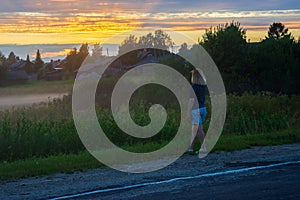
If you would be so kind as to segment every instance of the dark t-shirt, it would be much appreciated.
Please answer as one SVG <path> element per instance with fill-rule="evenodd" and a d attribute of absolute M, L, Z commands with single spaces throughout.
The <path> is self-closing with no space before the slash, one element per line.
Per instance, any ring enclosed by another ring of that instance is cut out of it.
<path fill-rule="evenodd" d="M 198 101 L 198 106 L 196 101 L 195 100 L 194 104 L 192 108 L 193 110 L 195 109 L 202 108 L 206 106 L 205 103 L 205 99 L 206 87 L 207 87 L 206 85 L 202 85 L 192 84 L 192 88 L 193 88 L 195 94 Z M 195 98 L 195 96 L 193 94 L 192 89 L 190 92 L 190 98 Z"/>

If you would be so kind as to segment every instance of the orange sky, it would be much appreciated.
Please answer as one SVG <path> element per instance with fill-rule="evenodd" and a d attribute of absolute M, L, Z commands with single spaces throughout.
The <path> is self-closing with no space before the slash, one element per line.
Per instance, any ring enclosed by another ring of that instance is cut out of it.
<path fill-rule="evenodd" d="M 265 37 L 269 24 L 275 21 L 282 21 L 290 30 L 296 39 L 300 36 L 300 9 L 291 9 L 300 5 L 291 6 L 283 4 L 279 6 L 280 1 L 274 0 L 265 0 L 275 4 L 272 8 L 267 4 L 259 1 L 254 5 L 255 1 L 245 0 L 241 3 L 231 0 L 226 1 L 216 0 L 210 4 L 206 2 L 199 0 L 184 1 L 176 0 L 166 2 L 161 0 L 143 0 L 139 1 L 127 0 L 123 1 L 67 0 L 29 0 L 25 1 L 13 0 L 3 2 L 0 9 L 0 44 L 68 44 L 72 43 L 76 44 L 85 42 L 92 43 L 102 43 L 108 38 L 116 34 L 136 29 L 143 29 L 147 30 L 162 29 L 166 31 L 178 31 L 189 36 L 197 41 L 202 35 L 207 28 L 235 20 L 240 22 L 242 26 L 247 30 L 247 37 L 252 41 L 258 41 Z M 119 43 L 125 38 L 121 37 L 112 42 Z M 178 39 L 178 43 L 185 42 Z M 19 3 L 24 1 L 24 6 Z M 246 7 L 248 1 L 250 7 Z M 200 9 L 195 9 L 198 5 Z"/>

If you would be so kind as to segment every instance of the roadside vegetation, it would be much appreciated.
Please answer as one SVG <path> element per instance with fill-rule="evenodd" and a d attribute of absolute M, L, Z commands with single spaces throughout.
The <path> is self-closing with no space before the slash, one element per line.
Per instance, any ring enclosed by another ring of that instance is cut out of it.
<path fill-rule="evenodd" d="M 4 180 L 21 177 L 42 175 L 57 172 L 69 172 L 94 168 L 102 165 L 86 152 L 77 134 L 71 114 L 71 101 L 70 96 L 65 96 L 64 99 L 54 101 L 43 105 L 30 107 L 26 108 L 0 112 L 0 179 Z M 222 135 L 213 151 L 229 151 L 242 149 L 258 145 L 270 145 L 300 142 L 300 96 L 294 96 L 263 94 L 257 95 L 249 94 L 245 94 L 241 96 L 233 95 L 228 95 L 228 108 L 226 121 Z M 146 140 L 133 138 L 122 132 L 115 123 L 110 112 L 105 108 L 97 108 L 99 122 L 107 135 L 116 145 L 120 146 L 124 149 L 134 152 L 149 152 L 160 148 L 169 142 L 173 138 L 177 131 L 180 114 L 174 106 L 167 106 L 168 118 L 165 126 L 160 133 Z M 131 111 L 134 120 L 139 124 L 145 124 L 149 123 L 147 103 L 137 105 L 135 104 Z M 209 122 L 209 115 L 203 126 L 207 129 Z M 209 102 L 207 107 L 210 109 Z"/>
<path fill-rule="evenodd" d="M 78 153 L 85 149 L 77 134 L 71 112 L 71 98 L 67 96 L 63 99 L 52 102 L 47 105 L 9 111 L 0 112 L 0 161 L 12 161 L 34 157 L 45 157 L 60 154 Z M 245 94 L 241 96 L 229 95 L 226 122 L 222 134 L 225 135 L 239 135 L 267 133 L 271 133 L 279 131 L 288 130 L 292 133 L 295 130 L 300 129 L 300 96 L 294 96 L 290 97 L 281 95 L 278 96 Z M 171 107 L 167 108 L 168 116 L 165 126 L 158 134 L 148 139 L 139 139 L 129 136 L 120 129 L 114 121 L 111 112 L 105 108 L 98 108 L 97 112 L 100 125 L 109 138 L 118 146 L 127 146 L 144 145 L 150 143 L 162 143 L 170 141 L 177 132 L 180 118 L 180 112 Z M 131 110 L 131 114 L 134 121 L 141 126 L 150 123 L 148 112 L 150 105 L 145 104 L 135 105 Z M 210 115 L 204 123 L 204 129 L 208 128 Z M 210 110 L 210 106 L 208 102 L 208 110 Z"/>
<path fill-rule="evenodd" d="M 84 150 L 76 154 L 61 154 L 54 156 L 49 156 L 45 158 L 41 158 L 33 157 L 28 159 L 11 162 L 4 161 L 0 163 L 0 181 L 6 181 L 29 177 L 37 177 L 43 175 L 47 175 L 51 176 L 56 173 L 73 173 L 77 171 L 82 171 L 104 167 L 106 167 Z M 252 146 L 265 146 L 286 144 L 300 142 L 300 129 L 292 131 L 282 131 L 270 133 L 251 134 L 239 135 L 221 135 L 221 136 L 212 152 L 231 151 L 249 148 Z M 144 145 L 125 147 L 123 148 L 126 149 L 137 152 L 144 152 L 144 148 L 149 149 L 158 148 L 162 144 L 150 144 Z M 194 148 L 200 148 L 199 143 Z"/>
<path fill-rule="evenodd" d="M 207 31 L 199 43 L 207 50 L 215 61 L 224 79 L 227 94 L 227 116 L 222 135 L 213 151 L 232 151 L 259 145 L 275 145 L 300 142 L 300 92 L 299 77 L 300 71 L 299 44 L 283 26 L 283 32 L 276 32 L 283 24 L 275 23 L 270 26 L 268 37 L 258 44 L 247 44 L 245 36 L 245 32 L 238 23 L 231 23 Z M 36 176 L 61 172 L 71 172 L 104 166 L 97 161 L 86 151 L 77 134 L 72 115 L 71 105 L 72 107 L 71 95 L 73 80 L 50 82 L 38 81 L 20 85 L 0 87 L 0 96 L 27 94 L 56 93 L 71 93 L 62 98 L 37 105 L 0 111 L 0 180 L 7 180 L 31 176 Z M 180 119 L 179 105 L 172 93 L 164 88 L 150 85 L 141 88 L 133 95 L 130 109 L 133 120 L 140 125 L 151 123 L 147 112 L 152 104 L 161 104 L 166 108 L 168 116 L 165 126 L 158 134 L 148 139 L 138 139 L 127 135 L 120 130 L 114 121 L 110 109 L 110 98 L 113 87 L 118 77 L 107 76 L 99 82 L 96 98 L 96 110 L 99 123 L 110 140 L 124 149 L 134 152 L 149 152 L 160 148 L 165 145 L 173 138 L 177 131 Z M 173 44 L 169 36 L 162 31 L 156 31 L 154 35 L 150 34 L 139 39 L 132 35 L 119 46 L 121 51 L 133 44 L 137 45 L 146 41 L 159 42 L 165 41 L 164 49 Z M 161 62 L 178 70 L 189 80 L 191 66 L 184 60 L 172 55 Z M 131 64 L 137 62 L 137 50 L 120 58 L 124 62 Z M 193 49 L 188 49 L 187 45 L 183 45 L 179 51 L 189 53 Z M 79 67 L 69 62 L 70 74 Z M 207 130 L 210 118 L 209 114 L 203 128 Z M 150 50 L 155 55 L 164 54 L 163 51 Z M 208 114 L 211 109 L 208 95 L 207 97 Z M 81 55 L 75 52 L 74 59 Z M 6 70 L 2 69 L 0 76 Z M 1 59 L 5 61 L 4 57 L 0 55 Z M 84 59 L 85 53 L 80 59 Z"/>

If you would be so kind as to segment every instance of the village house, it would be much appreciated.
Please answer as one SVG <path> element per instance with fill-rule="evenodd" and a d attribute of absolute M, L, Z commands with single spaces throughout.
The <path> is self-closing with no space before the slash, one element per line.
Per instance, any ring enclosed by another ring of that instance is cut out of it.
<path fill-rule="evenodd" d="M 9 65 L 9 66 L 6 72 L 6 80 L 7 84 L 17 84 L 27 82 L 25 81 L 29 80 L 29 77 L 26 71 L 25 72 L 26 61 L 17 59 L 16 61 Z"/>
<path fill-rule="evenodd" d="M 63 79 L 63 71 L 65 64 L 65 60 L 60 60 L 54 61 L 52 59 L 50 63 L 48 63 L 44 64 L 43 68 L 41 70 L 40 74 L 38 78 L 40 80 L 52 81 L 61 80 Z"/>

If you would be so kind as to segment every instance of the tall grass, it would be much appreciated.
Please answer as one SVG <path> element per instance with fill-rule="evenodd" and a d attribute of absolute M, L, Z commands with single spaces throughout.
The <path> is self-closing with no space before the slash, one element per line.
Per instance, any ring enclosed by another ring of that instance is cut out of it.
<path fill-rule="evenodd" d="M 64 121 L 58 122 L 42 120 L 37 120 L 27 119 L 25 115 L 22 115 L 14 124 L 9 118 L 5 118 L 1 121 L 0 128 L 0 156 L 1 160 L 9 160 L 9 161 L 31 157 L 39 157 L 53 155 L 61 153 L 75 153 L 80 151 L 84 149 L 79 138 L 76 133 L 74 123 L 71 118 Z"/>
<path fill-rule="evenodd" d="M 279 130 L 296 128 L 300 128 L 300 96 L 293 96 L 281 95 L 275 96 L 267 94 L 259 94 L 255 95 L 249 94 L 245 94 L 241 96 L 229 95 L 228 98 L 228 109 L 226 121 L 224 129 L 224 133 L 244 134 L 247 133 L 265 133 Z"/>
<path fill-rule="evenodd" d="M 0 112 L 0 161 L 11 161 L 33 157 L 47 157 L 51 155 L 77 153 L 83 150 L 84 148 L 77 134 L 71 114 L 71 97 L 67 95 L 64 99 L 24 109 L 20 109 Z M 259 95 L 245 94 L 241 96 L 228 95 L 228 103 L 227 116 L 223 132 L 223 134 L 232 134 L 239 135 L 248 133 L 252 134 L 267 133 L 283 130 L 292 129 L 300 129 L 300 96 L 275 96 L 263 94 Z M 159 134 L 148 139 L 138 139 L 127 135 L 120 130 L 114 121 L 109 109 L 105 108 L 97 108 L 97 113 L 100 124 L 107 135 L 117 146 L 126 146 L 139 145 L 149 143 L 158 143 L 165 144 L 173 138 L 177 131 L 180 119 L 180 114 L 176 107 L 167 108 L 168 116 L 165 126 Z M 144 103 L 142 104 L 134 104 L 131 109 L 131 114 L 134 121 L 140 125 L 145 125 L 149 123 L 148 111 L 149 105 Z M 209 115 L 203 127 L 207 128 L 209 123 Z M 208 100 L 208 111 L 210 111 L 210 105 Z"/>

